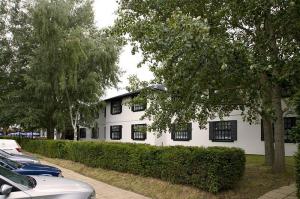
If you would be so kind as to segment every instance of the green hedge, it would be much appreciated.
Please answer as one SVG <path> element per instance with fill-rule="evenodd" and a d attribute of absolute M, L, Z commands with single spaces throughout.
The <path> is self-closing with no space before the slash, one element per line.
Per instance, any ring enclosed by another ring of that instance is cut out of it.
<path fill-rule="evenodd" d="M 296 177 L 297 191 L 297 195 L 299 199 L 300 197 L 300 145 L 298 145 L 298 151 L 296 155 L 295 154 L 295 159 L 296 165 L 295 163 L 296 169 Z"/>
<path fill-rule="evenodd" d="M 26 151 L 43 155 L 52 158 L 59 158 L 79 162 L 91 167 L 95 167 L 140 175 L 157 178 L 174 183 L 192 185 L 199 188 L 213 193 L 232 188 L 240 180 L 243 175 L 245 167 L 245 156 L 244 151 L 238 148 L 212 147 L 207 148 L 197 147 L 184 147 L 180 146 L 168 147 L 161 147 L 138 144 L 110 143 L 108 142 L 91 142 L 85 141 L 81 142 L 65 141 L 39 140 L 17 139 L 22 148 Z"/>

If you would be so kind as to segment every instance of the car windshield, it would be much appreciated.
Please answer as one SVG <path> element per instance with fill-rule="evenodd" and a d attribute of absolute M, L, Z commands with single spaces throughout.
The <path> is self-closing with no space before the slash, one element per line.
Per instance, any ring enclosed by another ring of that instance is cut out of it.
<path fill-rule="evenodd" d="M 13 161 L 3 157 L 0 157 L 0 161 L 6 164 L 15 169 L 17 169 L 23 167 L 23 164 Z"/>
<path fill-rule="evenodd" d="M 12 155 L 8 153 L 3 150 L 0 149 L 0 156 L 5 157 L 7 158 L 12 156 Z"/>
<path fill-rule="evenodd" d="M 0 175 L 18 184 L 20 184 L 24 186 L 29 188 L 33 188 L 36 184 L 34 179 L 28 176 L 24 176 L 11 171 L 7 169 L 0 166 Z"/>

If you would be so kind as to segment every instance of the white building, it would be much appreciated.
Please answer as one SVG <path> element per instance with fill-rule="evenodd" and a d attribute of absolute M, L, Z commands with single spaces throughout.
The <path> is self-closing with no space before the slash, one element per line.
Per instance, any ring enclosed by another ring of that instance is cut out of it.
<path fill-rule="evenodd" d="M 80 138 L 84 140 L 101 140 L 119 142 L 123 142 L 140 143 L 161 146 L 181 145 L 186 146 L 202 146 L 206 147 L 211 146 L 216 146 L 239 147 L 245 150 L 246 154 L 264 154 L 264 145 L 262 129 L 260 121 L 255 124 L 250 124 L 243 121 L 239 111 L 233 111 L 230 116 L 221 120 L 217 118 L 208 122 L 205 129 L 200 129 L 196 122 L 188 124 L 186 129 L 176 130 L 172 132 L 159 134 L 155 132 L 149 132 L 145 133 L 138 128 L 148 125 L 152 122 L 148 120 L 140 120 L 141 116 L 144 114 L 145 106 L 136 105 L 130 108 L 127 102 L 134 97 L 137 93 L 128 93 L 123 95 L 117 96 L 106 100 L 107 104 L 105 109 L 100 111 L 99 117 L 95 121 L 95 127 L 91 129 L 81 129 Z M 285 115 L 284 121 L 285 123 L 286 134 L 288 134 L 290 128 L 296 124 L 296 119 L 295 115 Z M 285 148 L 287 156 L 291 156 L 297 151 L 297 145 L 286 140 Z"/>

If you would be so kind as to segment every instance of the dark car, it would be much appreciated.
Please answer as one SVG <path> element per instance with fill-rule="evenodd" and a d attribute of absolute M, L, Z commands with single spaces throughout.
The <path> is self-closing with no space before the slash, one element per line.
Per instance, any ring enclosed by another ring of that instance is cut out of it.
<path fill-rule="evenodd" d="M 4 167 L 13 171 L 20 174 L 25 175 L 36 175 L 53 176 L 62 177 L 62 173 L 60 169 L 51 166 L 39 164 L 25 163 L 19 163 L 8 159 L 3 157 L 0 157 L 0 166 Z"/>

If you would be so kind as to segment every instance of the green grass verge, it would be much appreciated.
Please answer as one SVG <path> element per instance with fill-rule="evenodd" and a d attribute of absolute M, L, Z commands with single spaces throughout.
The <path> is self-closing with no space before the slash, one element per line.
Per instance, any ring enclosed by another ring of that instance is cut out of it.
<path fill-rule="evenodd" d="M 47 161 L 90 177 L 109 184 L 118 187 L 144 195 L 153 198 L 157 198 L 166 199 L 170 198 L 175 199 L 183 199 L 181 198 L 190 199 L 203 198 L 212 199 L 216 198 L 235 199 L 253 199 L 258 197 L 269 191 L 295 182 L 294 161 L 294 157 L 286 157 L 286 172 L 282 174 L 273 174 L 268 166 L 264 166 L 264 157 L 256 155 L 247 155 L 246 160 L 246 166 L 245 175 L 239 183 L 233 190 L 222 192 L 216 195 L 188 186 L 181 185 L 177 185 L 157 179 L 139 176 L 131 174 L 95 168 L 88 167 L 82 164 L 66 160 L 47 158 L 40 156 L 39 157 Z"/>

